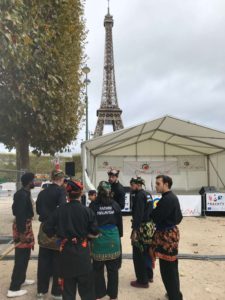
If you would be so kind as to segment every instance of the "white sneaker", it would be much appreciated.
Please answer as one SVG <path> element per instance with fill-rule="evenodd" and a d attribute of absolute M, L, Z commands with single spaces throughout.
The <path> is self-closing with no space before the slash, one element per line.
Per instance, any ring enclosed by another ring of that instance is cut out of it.
<path fill-rule="evenodd" d="M 57 300 L 63 300 L 62 296 L 60 296 L 52 295 L 52 299 Z"/>
<path fill-rule="evenodd" d="M 10 298 L 19 297 L 24 295 L 27 294 L 27 290 L 23 290 L 15 291 L 8 290 L 7 297 Z"/>
<path fill-rule="evenodd" d="M 37 299 L 38 300 L 44 300 L 45 294 L 42 293 L 38 293 L 36 297 Z"/>
<path fill-rule="evenodd" d="M 30 280 L 26 279 L 22 285 L 22 286 L 26 286 L 33 285 L 35 282 L 35 280 Z"/>

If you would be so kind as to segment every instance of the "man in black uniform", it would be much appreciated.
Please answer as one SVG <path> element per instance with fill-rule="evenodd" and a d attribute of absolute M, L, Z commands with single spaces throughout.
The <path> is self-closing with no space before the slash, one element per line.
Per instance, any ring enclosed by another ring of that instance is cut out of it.
<path fill-rule="evenodd" d="M 148 200 L 147 193 L 143 190 L 144 180 L 139 177 L 136 178 L 132 178 L 130 182 L 131 188 L 134 194 L 132 212 L 132 231 L 131 238 L 133 249 L 133 260 L 136 277 L 136 280 L 131 282 L 131 286 L 139 288 L 149 288 L 149 282 L 153 282 L 153 272 L 151 262 L 149 267 L 147 265 L 147 261 L 145 261 L 150 259 L 149 254 L 149 248 L 152 241 L 152 237 L 154 232 L 154 225 L 150 219 L 150 215 L 153 209 L 153 202 Z"/>
<path fill-rule="evenodd" d="M 113 200 L 118 203 L 122 211 L 125 207 L 125 191 L 123 185 L 118 181 L 119 173 L 121 171 L 111 168 L 108 172 L 108 180 L 111 185 L 111 189 Z M 122 264 L 122 242 L 121 245 L 121 255 L 119 259 L 119 269 L 121 268 Z"/>
<path fill-rule="evenodd" d="M 34 280 L 26 280 L 26 273 L 31 252 L 34 246 L 34 238 L 32 228 L 32 220 L 33 216 L 34 216 L 30 190 L 34 188 L 34 177 L 35 177 L 33 173 L 25 173 L 21 178 L 22 185 L 23 187 L 14 194 L 12 209 L 15 220 L 13 226 L 13 233 L 14 243 L 16 244 L 15 253 L 15 258 L 14 267 L 12 275 L 10 287 L 8 291 L 7 296 L 9 298 L 17 297 L 25 295 L 28 292 L 25 290 L 20 290 L 21 286 L 30 285 L 34 283 Z"/>
<path fill-rule="evenodd" d="M 63 186 L 65 176 L 63 172 L 59 170 L 53 170 L 52 173 L 52 183 L 45 189 L 39 193 L 36 204 L 36 209 L 39 216 L 39 221 L 41 222 L 39 234 L 39 246 L 38 265 L 37 280 L 38 278 L 37 287 L 37 298 L 40 300 L 44 299 L 44 294 L 48 293 L 50 278 L 53 277 L 53 281 L 51 293 L 52 293 L 53 299 L 62 299 L 61 293 L 61 289 L 58 283 L 59 271 L 59 267 L 58 263 L 59 253 L 57 245 L 56 244 L 53 248 L 52 243 L 48 243 L 48 239 L 45 245 L 41 241 L 44 234 L 42 229 L 44 222 L 46 222 L 51 215 L 56 209 L 59 206 L 66 203 L 66 192 Z"/>
<path fill-rule="evenodd" d="M 121 183 L 120 183 L 118 179 L 119 175 L 119 170 L 112 169 L 108 171 L 108 180 L 111 185 L 111 189 L 114 201 L 116 201 L 120 206 L 122 211 L 124 209 L 125 205 L 125 193 L 124 188 Z"/>
<path fill-rule="evenodd" d="M 43 229 L 49 237 L 55 234 L 59 237 L 61 242 L 60 253 L 60 260 L 63 295 L 63 300 L 74 300 L 76 296 L 77 285 L 81 300 L 95 300 L 93 272 L 87 238 L 91 235 L 93 237 L 97 237 L 99 232 L 95 215 L 92 210 L 82 205 L 81 202 L 82 187 L 81 183 L 69 180 L 67 184 L 67 190 L 69 199 L 69 203 L 60 206 L 44 225 Z"/>
<path fill-rule="evenodd" d="M 152 246 L 153 252 L 153 256 L 159 257 L 161 275 L 169 300 L 182 300 L 183 298 L 182 294 L 180 291 L 179 272 L 178 271 L 178 259 L 177 259 L 179 239 L 179 230 L 177 226 L 182 220 L 182 213 L 180 207 L 179 201 L 176 195 L 170 190 L 172 186 L 172 179 L 168 176 L 162 175 L 156 176 L 156 191 L 162 194 L 162 197 L 158 203 L 157 207 L 153 211 L 151 216 L 156 225 L 156 231 L 153 238 L 153 242 Z"/>

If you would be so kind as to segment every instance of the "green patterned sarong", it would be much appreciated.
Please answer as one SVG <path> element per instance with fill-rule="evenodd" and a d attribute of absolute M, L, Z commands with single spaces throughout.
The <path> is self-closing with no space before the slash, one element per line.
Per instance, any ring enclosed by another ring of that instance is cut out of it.
<path fill-rule="evenodd" d="M 144 249 L 147 244 L 148 246 L 152 244 L 152 240 L 155 230 L 155 224 L 151 221 L 149 221 L 149 222 L 141 224 L 140 228 L 137 233 L 137 241 L 133 242 L 133 245 L 139 248 L 141 252 L 144 252 Z"/>
<path fill-rule="evenodd" d="M 107 225 L 99 228 L 100 230 L 100 236 L 96 239 L 92 241 L 91 249 L 92 251 L 92 257 L 94 260 L 101 261 L 112 260 L 117 258 L 120 257 L 121 253 L 120 241 L 119 232 L 117 226 L 113 225 Z"/>

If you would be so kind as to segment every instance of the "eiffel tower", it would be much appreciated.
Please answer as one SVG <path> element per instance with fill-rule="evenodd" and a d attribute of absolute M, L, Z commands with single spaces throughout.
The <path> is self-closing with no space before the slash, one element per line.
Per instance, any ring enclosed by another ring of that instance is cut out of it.
<path fill-rule="evenodd" d="M 104 68 L 103 85 L 101 102 L 100 109 L 97 110 L 97 116 L 98 118 L 94 134 L 94 138 L 103 135 L 104 125 L 113 125 L 113 131 L 119 130 L 124 128 L 121 116 L 122 112 L 118 105 L 117 93 L 116 89 L 115 74 L 114 64 L 113 45 L 112 30 L 114 22 L 112 14 L 110 16 L 110 10 L 108 5 L 108 12 L 104 20 L 104 25 L 106 33 L 105 38 L 105 49 Z"/>

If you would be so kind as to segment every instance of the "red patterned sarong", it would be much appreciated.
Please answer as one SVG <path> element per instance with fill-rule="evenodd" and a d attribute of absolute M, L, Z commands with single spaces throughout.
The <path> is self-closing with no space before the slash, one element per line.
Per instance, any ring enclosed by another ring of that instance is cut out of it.
<path fill-rule="evenodd" d="M 26 229 L 24 233 L 22 234 L 25 236 L 25 240 L 21 241 L 20 239 L 21 237 L 21 233 L 18 232 L 16 224 L 16 221 L 14 221 L 13 226 L 13 235 L 14 243 L 16 244 L 21 243 L 15 248 L 29 248 L 33 249 L 34 247 L 35 242 L 34 241 L 34 236 L 32 228 L 32 220 L 30 219 L 29 218 L 26 222 Z"/>
<path fill-rule="evenodd" d="M 180 237 L 179 230 L 177 226 L 173 228 L 168 230 L 156 230 L 153 237 L 152 248 L 155 255 L 157 257 L 164 260 L 169 261 L 177 261 L 178 247 Z"/>

